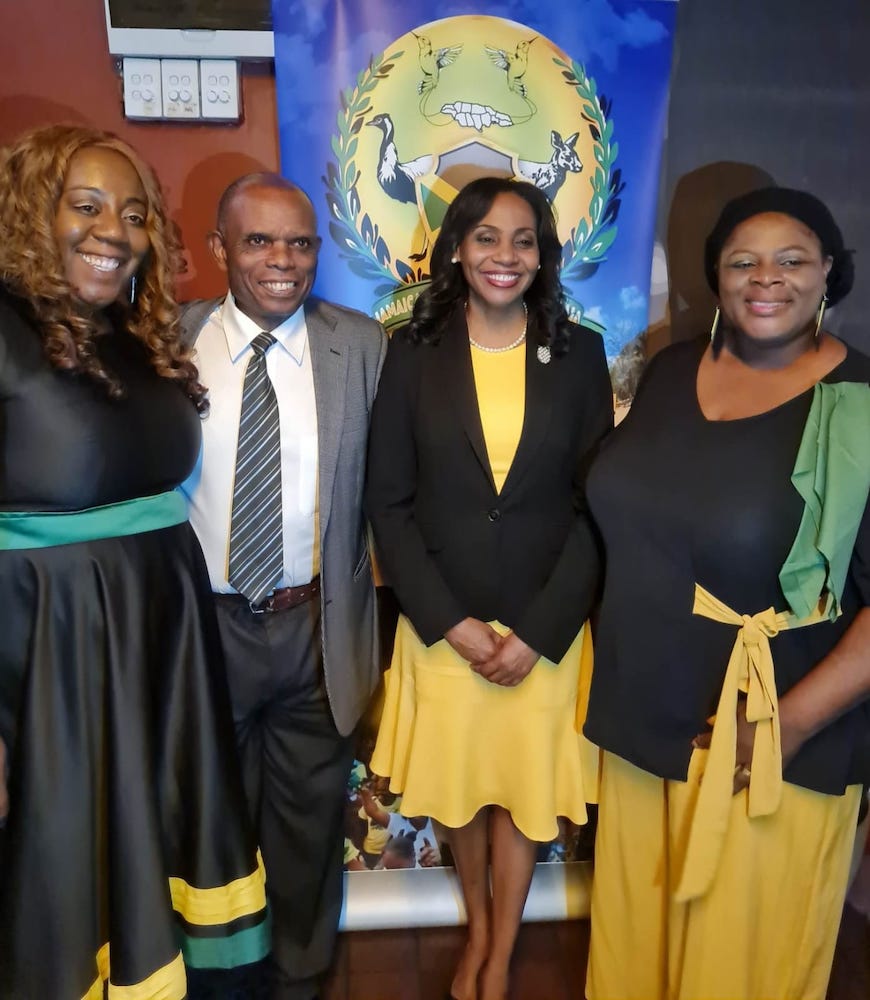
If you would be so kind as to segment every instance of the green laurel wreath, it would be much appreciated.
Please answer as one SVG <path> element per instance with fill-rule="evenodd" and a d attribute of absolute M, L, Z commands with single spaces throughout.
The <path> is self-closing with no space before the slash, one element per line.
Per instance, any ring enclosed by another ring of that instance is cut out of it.
<path fill-rule="evenodd" d="M 412 283 L 428 278 L 421 268 L 398 258 L 394 262 L 395 272 L 391 271 L 392 254 L 368 212 L 363 213 L 357 187 L 362 176 L 353 160 L 358 148 L 358 136 L 371 105 L 371 95 L 380 80 L 385 80 L 404 51 L 398 51 L 388 55 L 371 58 L 367 67 L 358 74 L 355 87 L 340 92 L 341 108 L 336 117 L 337 132 L 330 140 L 336 162 L 328 161 L 323 179 L 330 213 L 329 230 L 341 256 L 357 276 L 378 282 L 374 295 L 385 295 L 395 289 L 397 282 Z M 581 115 L 590 130 L 596 164 L 591 180 L 593 195 L 590 204 L 590 222 L 582 218 L 572 231 L 562 250 L 564 280 L 581 280 L 594 274 L 604 259 L 617 234 L 616 222 L 621 204 L 620 196 L 625 186 L 619 169 L 614 169 L 619 143 L 612 141 L 613 123 L 609 118 L 613 102 L 598 94 L 595 82 L 576 61 L 566 62 L 555 58 L 567 85 L 574 89 L 583 102 Z"/>
<path fill-rule="evenodd" d="M 606 258 L 607 252 L 617 236 L 616 222 L 621 204 L 620 196 L 625 186 L 619 169 L 613 169 L 618 155 L 618 143 L 613 141 L 613 121 L 609 118 L 613 103 L 602 94 L 599 98 L 595 81 L 587 75 L 583 66 L 573 60 L 569 63 L 556 58 L 553 62 L 561 68 L 566 84 L 574 89 L 583 102 L 581 116 L 587 124 L 594 143 L 593 147 L 596 166 L 591 178 L 593 196 L 590 202 L 590 222 L 583 218 L 571 231 L 570 237 L 563 247 L 563 280 L 580 280 L 591 276 Z"/>
<path fill-rule="evenodd" d="M 367 68 L 358 74 L 355 87 L 340 92 L 341 108 L 336 117 L 338 132 L 331 137 L 331 147 L 336 159 L 327 163 L 326 175 L 321 178 L 326 187 L 326 197 L 330 213 L 329 230 L 343 259 L 347 260 L 351 270 L 360 277 L 379 282 L 373 291 L 376 296 L 384 295 L 395 289 L 398 280 L 408 283 L 426 278 L 419 268 L 397 258 L 395 262 L 395 273 L 390 269 L 391 253 L 379 230 L 367 212 L 361 214 L 361 203 L 357 188 L 362 175 L 353 161 L 358 147 L 358 135 L 364 123 L 365 114 L 371 107 L 371 95 L 380 81 L 386 79 L 403 52 L 398 51 L 378 58 L 371 57 Z"/>

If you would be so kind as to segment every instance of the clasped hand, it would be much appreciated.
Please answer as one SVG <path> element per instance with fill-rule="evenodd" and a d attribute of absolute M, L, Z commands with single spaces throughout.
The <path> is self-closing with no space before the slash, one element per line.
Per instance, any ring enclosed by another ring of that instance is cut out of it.
<path fill-rule="evenodd" d="M 448 631 L 444 637 L 458 654 L 469 662 L 471 669 L 490 682 L 503 686 L 516 686 L 527 676 L 539 658 L 539 654 L 530 647 L 513 632 L 501 637 L 489 624 L 473 618 L 466 618 Z"/>

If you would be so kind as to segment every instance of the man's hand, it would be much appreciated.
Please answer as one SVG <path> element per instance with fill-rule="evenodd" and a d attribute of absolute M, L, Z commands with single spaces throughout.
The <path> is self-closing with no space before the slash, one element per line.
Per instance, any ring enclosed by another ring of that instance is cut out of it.
<path fill-rule="evenodd" d="M 439 847 L 431 845 L 428 839 L 424 838 L 422 847 L 419 852 L 418 863 L 420 867 L 441 867 L 442 861 Z"/>

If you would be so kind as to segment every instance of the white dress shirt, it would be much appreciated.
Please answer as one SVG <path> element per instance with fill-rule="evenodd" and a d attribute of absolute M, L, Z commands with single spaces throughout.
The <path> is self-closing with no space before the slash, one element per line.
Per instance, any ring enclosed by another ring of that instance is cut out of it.
<path fill-rule="evenodd" d="M 252 353 L 251 342 L 262 331 L 236 305 L 231 295 L 207 318 L 194 347 L 201 382 L 209 389 L 210 408 L 202 423 L 203 443 L 195 469 L 181 487 L 189 500 L 190 520 L 204 552 L 213 591 L 220 593 L 236 593 L 228 579 L 229 542 L 239 422 L 245 371 Z M 318 449 L 317 419 L 310 349 L 303 307 L 270 333 L 277 341 L 266 353 L 267 369 L 277 396 L 280 425 L 283 524 L 284 574 L 277 587 L 307 584 L 319 570 L 318 512 L 317 507 Z"/>

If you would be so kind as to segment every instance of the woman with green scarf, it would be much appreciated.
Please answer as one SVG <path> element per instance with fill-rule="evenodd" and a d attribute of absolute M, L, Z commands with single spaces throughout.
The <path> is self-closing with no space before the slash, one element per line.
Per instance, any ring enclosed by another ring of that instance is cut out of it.
<path fill-rule="evenodd" d="M 704 268 L 719 302 L 710 337 L 672 346 L 652 360 L 627 419 L 606 442 L 589 476 L 588 497 L 607 549 L 607 570 L 585 734 L 603 749 L 587 997 L 599 1000 L 824 1000 L 835 945 L 864 783 L 870 780 L 870 516 L 866 513 L 870 475 L 870 360 L 825 331 L 823 312 L 846 296 L 854 280 L 851 256 L 827 207 L 812 195 L 782 187 L 751 192 L 727 204 L 707 241 Z"/>

